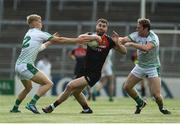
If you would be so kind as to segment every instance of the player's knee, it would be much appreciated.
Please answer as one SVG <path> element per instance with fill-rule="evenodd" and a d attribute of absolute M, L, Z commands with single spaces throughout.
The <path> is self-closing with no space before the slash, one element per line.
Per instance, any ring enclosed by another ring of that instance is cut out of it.
<path fill-rule="evenodd" d="M 25 90 L 28 94 L 32 89 L 32 86 L 28 86 L 30 87 L 26 87 Z"/>
<path fill-rule="evenodd" d="M 123 88 L 125 91 L 129 90 L 129 86 L 125 83 L 124 82 Z"/>
<path fill-rule="evenodd" d="M 76 97 L 81 93 L 73 92 L 73 96 Z"/>
<path fill-rule="evenodd" d="M 74 88 L 71 84 L 67 84 L 66 88 L 68 91 L 72 91 Z"/>
<path fill-rule="evenodd" d="M 48 84 L 50 88 L 53 87 L 54 83 L 53 85 L 53 82 L 49 82 Z"/>

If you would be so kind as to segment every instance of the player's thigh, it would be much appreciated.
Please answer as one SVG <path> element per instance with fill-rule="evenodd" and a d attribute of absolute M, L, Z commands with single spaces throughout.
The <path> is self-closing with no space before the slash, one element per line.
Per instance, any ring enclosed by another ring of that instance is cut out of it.
<path fill-rule="evenodd" d="M 81 77 L 73 80 L 68 83 L 68 86 L 72 87 L 73 89 L 75 88 L 78 89 L 76 88 L 80 89 L 78 88 L 83 88 L 88 85 L 88 83 L 85 78 L 84 76 Z"/>
<path fill-rule="evenodd" d="M 108 81 L 108 76 L 104 76 L 100 78 L 99 83 L 102 83 L 100 84 L 105 85 Z"/>
<path fill-rule="evenodd" d="M 31 90 L 32 88 L 32 81 L 30 80 L 21 80 L 22 83 L 25 88 L 26 89 Z"/>
<path fill-rule="evenodd" d="M 108 81 L 109 83 L 113 83 L 114 79 L 114 75 L 108 75 Z"/>
<path fill-rule="evenodd" d="M 142 80 L 142 79 L 135 76 L 134 74 L 130 73 L 127 78 L 125 82 L 124 87 L 133 88 L 138 82 Z"/>
<path fill-rule="evenodd" d="M 41 85 L 50 84 L 52 84 L 52 81 L 49 79 L 48 78 L 45 74 L 40 71 L 38 71 L 31 79 L 32 81 Z"/>
<path fill-rule="evenodd" d="M 148 80 L 150 87 L 151 92 L 153 95 L 156 94 L 160 94 L 161 85 L 161 81 L 160 77 L 154 77 L 152 78 L 148 78 Z"/>
<path fill-rule="evenodd" d="M 140 82 L 142 87 L 143 87 L 145 86 L 144 82 L 145 84 L 145 79 L 143 78 Z"/>

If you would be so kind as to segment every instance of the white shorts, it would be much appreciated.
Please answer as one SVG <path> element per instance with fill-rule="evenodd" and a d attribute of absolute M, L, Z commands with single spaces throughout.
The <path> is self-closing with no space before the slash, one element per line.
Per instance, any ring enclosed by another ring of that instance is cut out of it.
<path fill-rule="evenodd" d="M 15 71 L 17 75 L 20 79 L 21 80 L 30 80 L 38 71 L 37 67 L 36 69 L 32 64 L 28 64 L 24 63 L 22 64 L 16 64 L 15 69 Z"/>
<path fill-rule="evenodd" d="M 159 73 L 160 68 L 155 67 L 147 68 L 143 68 L 139 66 L 136 64 L 136 65 L 131 72 L 133 75 L 139 78 L 143 78 L 144 77 L 148 78 L 159 77 L 160 75 L 160 71 Z"/>
<path fill-rule="evenodd" d="M 113 74 L 112 67 L 109 65 L 107 65 L 103 67 L 102 70 L 101 77 L 108 76 L 114 75 Z"/>

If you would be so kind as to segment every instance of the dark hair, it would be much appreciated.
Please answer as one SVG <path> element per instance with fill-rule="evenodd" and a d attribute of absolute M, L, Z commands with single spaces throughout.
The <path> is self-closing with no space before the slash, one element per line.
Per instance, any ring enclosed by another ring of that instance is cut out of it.
<path fill-rule="evenodd" d="M 106 24 L 108 27 L 109 23 L 106 19 L 103 18 L 101 18 L 97 20 L 96 24 L 100 23 L 98 22 L 106 23 Z"/>
<path fill-rule="evenodd" d="M 141 18 L 137 20 L 138 24 L 142 25 L 144 29 L 145 28 L 148 28 L 148 32 L 151 28 L 151 24 L 149 19 L 143 18 Z"/>

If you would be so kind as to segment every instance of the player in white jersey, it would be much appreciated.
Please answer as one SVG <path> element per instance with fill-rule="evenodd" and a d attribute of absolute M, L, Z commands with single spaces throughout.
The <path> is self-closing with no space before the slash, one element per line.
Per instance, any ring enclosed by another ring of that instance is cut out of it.
<path fill-rule="evenodd" d="M 36 60 L 37 54 L 48 46 L 55 43 L 74 43 L 81 42 L 79 43 L 85 42 L 91 40 L 100 40 L 102 39 L 97 36 L 92 36 L 88 37 L 88 39 L 83 37 L 73 38 L 60 37 L 59 38 L 57 34 L 52 35 L 46 32 L 41 31 L 42 27 L 42 25 L 41 16 L 34 14 L 27 16 L 27 24 L 28 24 L 30 28 L 25 35 L 23 40 L 21 53 L 20 54 L 16 62 L 15 69 L 15 71 L 24 86 L 24 88 L 20 93 L 18 96 L 12 109 L 10 112 L 20 112 L 18 109 L 20 104 L 31 90 L 32 88 L 32 81 L 36 83 L 41 85 L 38 90 L 37 92 L 32 99 L 26 106 L 26 108 L 34 113 L 39 113 L 35 105 L 38 99 L 42 96 L 53 86 L 53 82 L 39 70 L 34 66 L 34 61 Z"/>
<path fill-rule="evenodd" d="M 135 114 L 140 114 L 142 108 L 146 105 L 146 101 L 142 100 L 137 93 L 133 88 L 137 83 L 143 79 L 145 76 L 150 84 L 150 86 L 151 92 L 155 99 L 160 111 L 164 114 L 170 114 L 171 112 L 164 108 L 163 103 L 163 99 L 161 95 L 160 89 L 161 89 L 160 67 L 159 52 L 159 39 L 157 35 L 151 30 L 150 31 L 151 26 L 150 21 L 149 19 L 141 18 L 139 20 L 138 18 L 136 32 L 132 33 L 128 36 L 124 37 L 119 37 L 119 40 L 127 47 L 132 47 L 137 49 L 137 52 L 138 62 L 128 76 L 126 82 L 125 80 L 124 88 L 131 97 L 135 100 L 137 104 Z"/>

